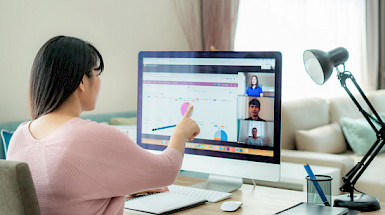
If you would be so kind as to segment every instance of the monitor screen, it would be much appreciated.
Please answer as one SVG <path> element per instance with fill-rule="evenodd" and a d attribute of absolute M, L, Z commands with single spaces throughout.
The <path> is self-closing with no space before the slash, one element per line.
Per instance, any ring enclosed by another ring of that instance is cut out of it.
<path fill-rule="evenodd" d="M 148 150 L 163 151 L 167 146 L 170 136 L 173 132 L 173 126 L 179 122 L 184 115 L 189 105 L 194 105 L 194 110 L 190 117 L 196 121 L 200 128 L 200 134 L 193 140 L 186 143 L 186 154 L 184 162 L 187 169 L 211 173 L 216 171 L 221 174 L 220 168 L 213 167 L 208 170 L 198 164 L 202 159 L 210 163 L 212 158 L 221 158 L 220 164 L 233 165 L 232 161 L 242 161 L 246 166 L 254 163 L 275 165 L 280 163 L 280 132 L 281 110 L 281 54 L 277 52 L 205 52 L 188 51 L 184 52 L 140 52 L 138 70 L 138 119 L 137 140 L 139 145 Z M 259 178 L 266 178 L 247 174 L 242 177 Z M 224 173 L 224 175 L 230 175 L 235 173 Z M 273 180 L 278 180 L 276 176 Z"/>

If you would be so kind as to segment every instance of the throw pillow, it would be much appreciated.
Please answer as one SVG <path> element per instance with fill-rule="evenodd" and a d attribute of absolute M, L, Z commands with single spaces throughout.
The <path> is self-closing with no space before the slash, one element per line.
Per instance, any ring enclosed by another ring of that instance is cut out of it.
<path fill-rule="evenodd" d="M 137 123 L 137 118 L 135 117 L 126 117 L 128 118 L 122 117 L 114 117 L 116 118 L 111 118 L 110 123 L 112 125 L 136 125 Z"/>
<path fill-rule="evenodd" d="M 343 132 L 349 145 L 350 145 L 352 149 L 357 155 L 362 156 L 366 153 L 376 140 L 376 135 L 374 131 L 365 118 L 359 118 L 355 119 L 347 118 L 341 118 L 341 123 Z M 379 153 L 381 153 L 385 152 L 385 148 L 384 146 Z M 375 124 L 377 127 L 376 123 Z"/>
<path fill-rule="evenodd" d="M 338 123 L 334 123 L 315 128 L 310 130 L 300 130 L 296 131 L 295 136 L 297 149 L 299 150 L 316 152 L 329 153 L 341 153 L 346 151 L 347 146 L 342 132 L 340 127 Z"/>
<path fill-rule="evenodd" d="M 13 132 L 10 132 L 4 129 L 2 129 L 0 133 L 3 145 L 3 151 L 2 151 L 4 159 L 6 158 L 6 154 L 8 149 L 9 143 L 13 134 Z"/>

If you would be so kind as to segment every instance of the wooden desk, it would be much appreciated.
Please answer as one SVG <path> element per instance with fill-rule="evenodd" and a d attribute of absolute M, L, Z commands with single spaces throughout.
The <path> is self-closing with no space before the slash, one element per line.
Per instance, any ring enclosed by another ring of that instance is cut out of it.
<path fill-rule="evenodd" d="M 212 214 L 236 214 L 253 215 L 257 214 L 259 215 L 268 214 L 270 215 L 294 205 L 300 202 L 306 202 L 306 193 L 304 192 L 259 186 L 253 187 L 253 185 L 244 184 L 240 189 L 234 192 L 231 200 L 243 201 L 243 206 L 235 212 L 225 212 L 220 209 L 220 207 L 223 201 L 215 203 L 208 203 L 176 213 L 175 214 L 199 215 Z M 175 184 L 187 186 L 193 184 L 198 183 L 203 181 L 203 179 L 183 176 L 178 176 Z M 385 214 L 385 203 L 381 203 L 381 209 L 382 210 L 368 213 L 359 213 L 362 214 L 368 214 L 372 215 L 376 214 Z M 124 215 L 136 214 L 125 211 Z"/>

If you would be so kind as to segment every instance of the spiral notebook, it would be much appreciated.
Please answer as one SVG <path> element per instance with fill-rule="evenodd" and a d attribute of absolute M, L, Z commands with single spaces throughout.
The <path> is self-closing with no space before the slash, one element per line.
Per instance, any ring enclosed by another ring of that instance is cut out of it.
<path fill-rule="evenodd" d="M 304 202 L 301 202 L 291 207 L 277 213 L 275 214 L 282 215 L 311 215 L 315 214 L 320 215 L 345 215 L 349 213 L 349 211 L 347 208 L 337 207 L 331 207 L 319 205 L 312 204 Z"/>
<path fill-rule="evenodd" d="M 130 199 L 125 202 L 125 208 L 130 210 L 148 213 L 151 214 L 169 214 L 205 203 L 206 201 L 205 199 L 196 197 L 189 196 L 172 192 L 164 192 L 162 193 L 158 193 Z"/>

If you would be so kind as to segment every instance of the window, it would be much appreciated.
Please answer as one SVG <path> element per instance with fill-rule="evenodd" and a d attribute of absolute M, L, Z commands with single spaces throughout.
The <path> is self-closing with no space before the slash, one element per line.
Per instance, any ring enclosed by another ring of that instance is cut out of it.
<path fill-rule="evenodd" d="M 363 71 L 365 40 L 365 0 L 240 0 L 238 19 L 235 41 L 235 51 L 278 51 L 282 52 L 283 59 L 282 74 L 282 96 L 283 100 L 290 100 L 311 97 L 317 97 L 326 98 L 336 96 L 347 95 L 336 77 L 336 72 L 333 73 L 328 82 L 321 86 L 316 85 L 305 72 L 302 57 L 304 50 L 311 49 L 319 49 L 325 51 L 329 51 L 337 47 L 345 47 L 349 52 L 349 59 L 346 63 L 346 70 L 351 71 L 360 85 L 360 76 Z M 355 90 L 351 86 L 352 92 Z"/>

